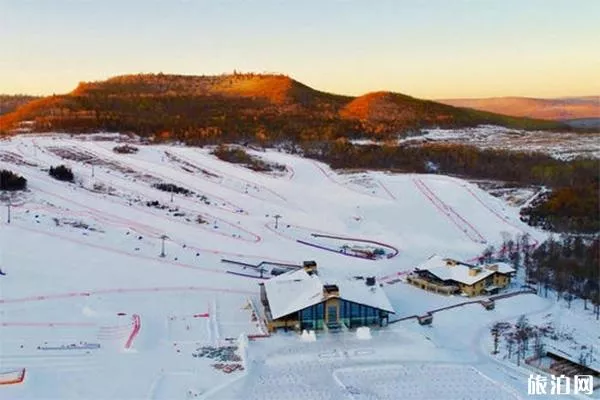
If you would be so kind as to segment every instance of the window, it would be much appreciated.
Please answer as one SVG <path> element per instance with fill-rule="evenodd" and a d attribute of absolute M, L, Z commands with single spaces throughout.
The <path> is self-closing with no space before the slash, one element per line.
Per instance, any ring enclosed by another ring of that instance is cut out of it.
<path fill-rule="evenodd" d="M 319 319 L 323 319 L 324 317 L 324 305 L 325 304 L 321 303 L 317 305 L 316 306 L 316 318 Z"/>
<path fill-rule="evenodd" d="M 312 315 L 312 311 L 310 307 L 300 311 L 300 319 L 304 321 L 308 321 L 313 319 L 311 313 Z"/>
<path fill-rule="evenodd" d="M 301 326 L 302 329 L 306 329 L 309 330 L 314 329 L 314 325 L 312 321 L 302 321 Z"/>
<path fill-rule="evenodd" d="M 348 315 L 346 310 L 347 304 L 348 303 L 344 301 L 340 301 L 339 310 L 339 315 L 340 319 L 346 318 L 347 314 Z"/>
<path fill-rule="evenodd" d="M 328 322 L 331 323 L 338 322 L 338 319 L 337 308 L 334 304 L 334 306 L 329 306 L 327 311 L 328 313 Z"/>

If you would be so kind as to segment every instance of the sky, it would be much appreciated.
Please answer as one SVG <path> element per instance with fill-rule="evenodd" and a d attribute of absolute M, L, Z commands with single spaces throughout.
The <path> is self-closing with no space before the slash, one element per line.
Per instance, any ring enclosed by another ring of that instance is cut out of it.
<path fill-rule="evenodd" d="M 423 98 L 451 98 L 513 96 L 547 97 L 600 95 L 600 0 L 302 0 L 298 1 L 250 0 L 0 0 L 0 93 L 52 94 L 67 93 L 82 81 L 102 80 L 111 76 L 134 73 L 158 72 L 195 75 L 228 73 L 234 71 L 283 73 L 319 90 L 350 95 L 358 95 L 377 90 L 389 90 Z"/>

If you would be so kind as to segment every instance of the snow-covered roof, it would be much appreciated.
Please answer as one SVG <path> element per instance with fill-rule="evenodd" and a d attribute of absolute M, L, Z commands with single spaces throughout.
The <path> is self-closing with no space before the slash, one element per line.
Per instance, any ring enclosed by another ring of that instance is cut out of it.
<path fill-rule="evenodd" d="M 304 268 L 277 276 L 264 282 L 264 286 L 273 320 L 282 317 L 319 303 L 326 299 L 323 293 L 323 285 L 336 285 L 339 289 L 339 295 L 341 299 L 388 311 L 393 313 L 394 311 L 383 289 L 377 285 L 367 286 L 365 281 L 351 278 L 339 279 L 333 279 L 323 276 L 323 270 L 319 269 L 317 274 L 308 274 Z"/>
<path fill-rule="evenodd" d="M 588 368 L 600 373 L 600 359 L 594 358 L 591 360 L 586 360 L 587 362 L 586 364 L 582 364 L 582 362 L 578 356 L 571 354 L 572 350 L 568 348 L 568 346 L 559 344 L 555 345 L 546 345 L 546 351 L 553 353 L 570 361 L 576 364 L 581 365 Z"/>
<path fill-rule="evenodd" d="M 440 279 L 444 281 L 453 280 L 467 285 L 471 285 L 484 279 L 497 272 L 505 274 L 511 273 L 515 271 L 508 263 L 496 263 L 489 265 L 476 266 L 480 271 L 474 275 L 470 275 L 470 271 L 473 267 L 461 263 L 457 261 L 434 255 L 416 268 L 419 270 L 426 270 Z"/>
<path fill-rule="evenodd" d="M 495 265 L 497 266 L 497 270 L 499 273 L 508 274 L 513 273 L 516 271 L 515 270 L 510 264 L 502 262 L 494 262 L 494 263 L 490 265 Z"/>

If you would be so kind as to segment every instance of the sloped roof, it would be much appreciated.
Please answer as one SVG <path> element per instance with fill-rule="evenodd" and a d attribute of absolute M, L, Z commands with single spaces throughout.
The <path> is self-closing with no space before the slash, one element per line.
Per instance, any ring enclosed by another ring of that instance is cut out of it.
<path fill-rule="evenodd" d="M 487 265 L 477 266 L 480 270 L 475 276 L 469 275 L 470 267 L 459 262 L 455 265 L 448 265 L 448 259 L 435 255 L 434 255 L 416 268 L 420 270 L 426 270 L 440 279 L 444 281 L 452 280 L 458 282 L 468 285 L 471 285 L 484 279 L 495 273 L 495 271 L 487 268 Z M 497 265 L 497 272 L 505 274 L 511 273 L 515 271 L 508 263 L 496 263 L 492 265 Z"/>
<path fill-rule="evenodd" d="M 571 354 L 573 350 L 569 348 L 570 347 L 561 343 L 556 343 L 556 345 L 546 345 L 546 351 L 550 353 L 556 354 L 558 356 L 568 360 L 576 364 L 581 365 L 585 367 L 593 370 L 600 373 L 600 361 L 596 358 L 594 358 L 585 365 L 583 365 L 579 357 Z"/>
<path fill-rule="evenodd" d="M 344 300 L 361 304 L 393 313 L 394 311 L 383 289 L 377 285 L 367 286 L 364 280 L 360 280 L 348 278 L 342 279 L 333 279 L 322 276 L 323 272 L 320 268 L 318 274 L 309 275 L 304 268 L 277 276 L 264 282 L 264 286 L 273 319 L 282 317 L 319 303 L 325 300 L 323 293 L 323 286 L 328 284 L 337 285 L 339 289 L 339 297 Z"/>
<path fill-rule="evenodd" d="M 510 264 L 502 262 L 496 262 L 491 265 L 497 265 L 499 273 L 508 274 L 515 272 L 515 270 Z"/>

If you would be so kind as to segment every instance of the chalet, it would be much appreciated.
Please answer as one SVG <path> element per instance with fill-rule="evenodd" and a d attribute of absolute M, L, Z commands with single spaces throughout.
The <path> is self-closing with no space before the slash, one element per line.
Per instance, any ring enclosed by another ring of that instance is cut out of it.
<path fill-rule="evenodd" d="M 304 262 L 302 269 L 285 273 L 260 284 L 260 295 L 266 323 L 271 332 L 281 328 L 297 330 L 312 329 L 316 330 L 342 328 L 354 328 L 362 326 L 382 326 L 388 324 L 389 314 L 395 312 L 383 290 L 376 282 L 374 277 L 365 278 L 357 277 L 337 280 L 328 278 L 323 271 L 317 269 L 316 262 Z"/>
<path fill-rule="evenodd" d="M 448 295 L 462 293 L 471 296 L 496 293 L 502 288 L 506 287 L 515 271 L 508 263 L 497 263 L 477 266 L 434 255 L 414 270 L 407 278 L 408 282 L 423 289 Z"/>

